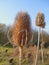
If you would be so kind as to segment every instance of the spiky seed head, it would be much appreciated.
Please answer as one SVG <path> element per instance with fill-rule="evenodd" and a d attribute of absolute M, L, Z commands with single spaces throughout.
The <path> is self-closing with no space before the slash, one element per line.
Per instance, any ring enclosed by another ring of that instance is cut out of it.
<path fill-rule="evenodd" d="M 36 21 L 36 25 L 43 28 L 45 27 L 44 15 L 42 12 L 40 12 L 37 14 Z"/>
<path fill-rule="evenodd" d="M 27 32 L 27 43 L 30 41 L 31 37 L 31 23 L 30 25 L 31 20 L 29 15 L 27 14 L 29 13 L 23 12 L 19 12 L 15 19 L 14 27 L 13 34 L 13 42 L 17 45 L 21 46 L 21 42 L 23 37 L 23 45 L 25 45 L 26 37 L 26 30 Z"/>

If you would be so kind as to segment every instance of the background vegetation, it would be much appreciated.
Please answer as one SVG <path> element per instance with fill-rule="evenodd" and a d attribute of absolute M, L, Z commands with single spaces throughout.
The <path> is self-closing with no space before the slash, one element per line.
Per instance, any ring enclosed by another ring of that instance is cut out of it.
<path fill-rule="evenodd" d="M 0 65 L 18 65 L 18 54 L 19 52 L 18 52 L 18 47 L 15 47 L 13 48 L 12 44 L 9 41 L 7 37 L 7 32 L 9 30 L 9 27 L 11 30 L 10 33 L 13 33 L 11 32 L 12 31 L 12 26 L 7 26 L 5 24 L 0 24 Z M 36 52 L 33 51 L 36 51 L 36 47 L 37 47 L 37 38 L 39 38 L 37 37 L 38 36 L 37 30 L 32 29 L 33 39 L 32 39 L 32 42 L 30 44 L 28 44 L 28 47 L 26 48 L 24 47 L 24 52 L 23 52 L 23 56 L 24 58 L 23 58 L 24 60 L 23 60 L 23 65 L 27 65 L 27 63 L 31 64 L 31 65 L 34 64 L 35 61 L 35 55 L 36 55 Z M 49 34 L 46 31 L 41 31 L 41 34 L 43 36 L 43 40 L 44 40 L 44 64 L 43 65 L 49 65 Z M 41 58 L 41 52 L 39 52 L 39 64 L 41 64 L 42 65 L 42 62 L 41 61 L 43 59 Z M 40 44 L 41 44 L 41 40 L 40 40 Z M 29 59 L 31 59 L 29 60 Z M 30 60 L 32 60 L 30 61 Z M 7 43 L 8 43 L 8 44 Z M 7 44 L 7 45 L 6 45 Z M 4 45 L 5 45 L 5 46 Z M 41 50 L 40 51 L 41 51 Z M 34 60 L 33 59 L 34 59 Z M 29 62 L 28 62 L 29 61 Z"/>

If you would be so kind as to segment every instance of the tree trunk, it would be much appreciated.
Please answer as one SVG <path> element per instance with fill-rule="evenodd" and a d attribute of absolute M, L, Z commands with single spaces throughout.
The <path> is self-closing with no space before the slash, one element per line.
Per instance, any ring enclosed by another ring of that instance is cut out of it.
<path fill-rule="evenodd" d="M 40 37 L 40 28 L 38 28 L 38 40 L 37 49 L 36 58 L 35 65 L 38 65 L 38 59 L 39 49 Z"/>
<path fill-rule="evenodd" d="M 23 47 L 21 46 L 19 46 L 19 65 L 22 65 L 23 53 Z"/>

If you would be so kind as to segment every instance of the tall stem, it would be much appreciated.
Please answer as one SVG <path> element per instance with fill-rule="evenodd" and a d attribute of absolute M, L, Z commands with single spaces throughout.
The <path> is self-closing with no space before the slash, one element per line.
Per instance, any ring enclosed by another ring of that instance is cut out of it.
<path fill-rule="evenodd" d="M 22 65 L 22 61 L 23 55 L 23 47 L 19 46 L 19 65 Z"/>
<path fill-rule="evenodd" d="M 42 40 L 41 47 L 42 59 L 42 63 L 44 63 L 44 59 L 43 52 L 43 37 L 42 35 Z M 43 29 L 41 27 L 42 33 L 43 35 Z"/>
<path fill-rule="evenodd" d="M 42 57 L 42 63 L 44 63 L 44 59 L 43 52 L 43 48 L 41 46 Z"/>
<path fill-rule="evenodd" d="M 21 46 L 19 46 L 19 65 L 22 65 L 23 55 L 23 36 L 22 34 Z"/>
<path fill-rule="evenodd" d="M 26 46 L 27 42 L 27 30 L 25 30 L 26 34 L 25 46 Z"/>
<path fill-rule="evenodd" d="M 38 57 L 39 49 L 40 37 L 40 28 L 38 28 L 38 40 L 37 49 L 36 60 L 35 65 L 38 65 Z"/>

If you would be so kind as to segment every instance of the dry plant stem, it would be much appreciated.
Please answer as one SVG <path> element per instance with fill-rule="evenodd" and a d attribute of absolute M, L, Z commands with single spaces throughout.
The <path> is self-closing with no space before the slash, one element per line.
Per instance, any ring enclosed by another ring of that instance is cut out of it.
<path fill-rule="evenodd" d="M 23 53 L 23 47 L 19 46 L 19 65 L 22 65 Z"/>
<path fill-rule="evenodd" d="M 36 58 L 35 65 L 38 65 L 38 59 L 39 55 L 38 57 L 39 50 L 39 46 L 40 38 L 40 28 L 38 26 L 38 40 L 37 49 Z"/>
<path fill-rule="evenodd" d="M 42 59 L 42 63 L 44 63 L 44 59 L 43 52 L 43 48 L 41 47 Z"/>
<path fill-rule="evenodd" d="M 9 32 L 11 31 L 9 30 L 8 29 L 7 36 L 7 37 L 10 43 L 13 44 L 12 40 L 11 40 Z"/>
<path fill-rule="evenodd" d="M 41 53 L 42 53 L 42 63 L 44 63 L 43 49 L 41 44 Z M 41 28 L 42 31 L 43 33 L 43 29 Z M 44 34 L 42 33 L 42 34 Z M 42 36 L 42 37 L 44 37 Z M 43 38 L 42 39 L 43 40 Z"/>
<path fill-rule="evenodd" d="M 7 35 L 8 41 L 10 41 L 3 46 L 5 46 L 10 43 L 12 44 L 12 45 L 14 49 L 14 45 L 10 37 L 10 33 L 9 35 L 10 30 L 8 30 Z"/>
<path fill-rule="evenodd" d="M 26 46 L 27 40 L 27 30 L 25 30 L 26 34 L 25 46 Z"/>
<path fill-rule="evenodd" d="M 22 40 L 21 40 L 21 46 L 19 46 L 19 65 L 22 65 L 22 60 L 23 60 L 23 37 L 22 37 Z M 23 36 L 23 35 L 22 35 Z"/>

